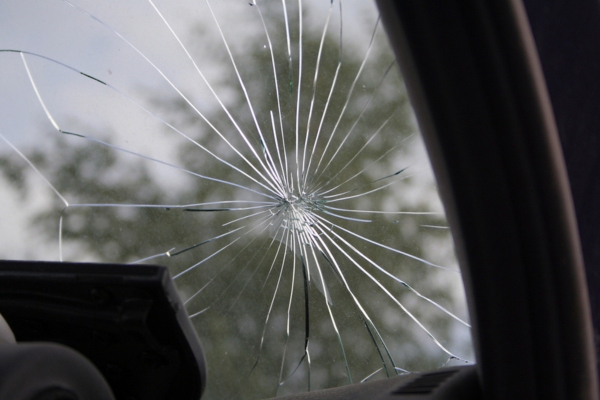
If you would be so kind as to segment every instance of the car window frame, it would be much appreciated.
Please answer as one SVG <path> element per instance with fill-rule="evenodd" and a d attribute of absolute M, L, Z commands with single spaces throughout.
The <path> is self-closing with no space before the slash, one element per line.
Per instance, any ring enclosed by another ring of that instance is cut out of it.
<path fill-rule="evenodd" d="M 575 215 L 566 170 L 552 110 L 524 7 L 520 1 L 450 1 L 436 4 L 414 1 L 394 2 L 381 0 L 379 5 L 408 86 L 431 158 L 454 237 L 464 279 L 474 331 L 474 341 L 479 375 L 486 397 L 519 399 L 598 398 L 589 301 Z"/>

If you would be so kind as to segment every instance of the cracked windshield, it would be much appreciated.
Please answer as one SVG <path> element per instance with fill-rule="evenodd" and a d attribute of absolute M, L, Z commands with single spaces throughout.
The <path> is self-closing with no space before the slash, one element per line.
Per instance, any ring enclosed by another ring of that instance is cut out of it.
<path fill-rule="evenodd" d="M 208 368 L 207 399 L 272 397 L 474 362 L 468 318 L 459 268 L 454 256 L 452 238 L 409 99 L 375 5 L 362 1 L 296 0 L 270 1 L 226 0 L 162 1 L 8 0 L 0 6 L 0 258 L 121 263 L 147 263 L 167 265 L 204 350 Z"/>

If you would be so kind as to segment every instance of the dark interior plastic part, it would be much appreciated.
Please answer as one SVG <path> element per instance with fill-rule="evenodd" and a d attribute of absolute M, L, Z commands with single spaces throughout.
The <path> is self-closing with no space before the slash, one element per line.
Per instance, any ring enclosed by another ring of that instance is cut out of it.
<path fill-rule="evenodd" d="M 36 342 L 41 341 L 59 343 L 76 350 L 87 357 L 98 369 L 108 382 L 117 399 L 161 400 L 165 399 L 196 400 L 200 398 L 206 381 L 206 370 L 200 345 L 165 267 L 140 265 L 0 261 L 0 311 L 12 329 L 18 342 Z"/>
<path fill-rule="evenodd" d="M 482 394 L 475 365 L 445 368 L 426 373 L 413 373 L 378 381 L 355 384 L 337 388 L 282 397 L 277 398 L 283 400 L 361 400 L 365 399 L 374 400 L 478 400 L 482 398 Z"/>
<path fill-rule="evenodd" d="M 432 161 L 453 233 L 466 287 L 475 341 L 478 374 L 487 399 L 597 399 L 597 385 L 590 313 L 579 240 L 568 181 L 551 107 L 525 12 L 520 1 L 472 0 L 449 0 L 441 2 L 380 0 L 381 14 L 400 62 Z"/>
<path fill-rule="evenodd" d="M 32 343 L 30 344 L 0 344 L 0 399 L 5 400 L 115 400 L 108 384 L 92 363 L 80 354 L 66 347 L 49 343 Z"/>

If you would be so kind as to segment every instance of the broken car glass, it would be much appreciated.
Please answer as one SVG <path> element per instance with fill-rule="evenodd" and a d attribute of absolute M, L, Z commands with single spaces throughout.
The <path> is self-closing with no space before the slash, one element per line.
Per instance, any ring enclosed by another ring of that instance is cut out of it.
<path fill-rule="evenodd" d="M 0 254 L 1 258 L 167 264 L 203 346 L 209 370 L 206 398 L 259 398 L 325 388 L 473 361 L 469 326 L 460 274 L 453 252 L 452 240 L 404 85 L 374 4 L 358 1 L 167 1 L 107 2 L 54 0 L 42 1 L 4 1 L 0 6 L 0 167 L 1 201 Z"/>

